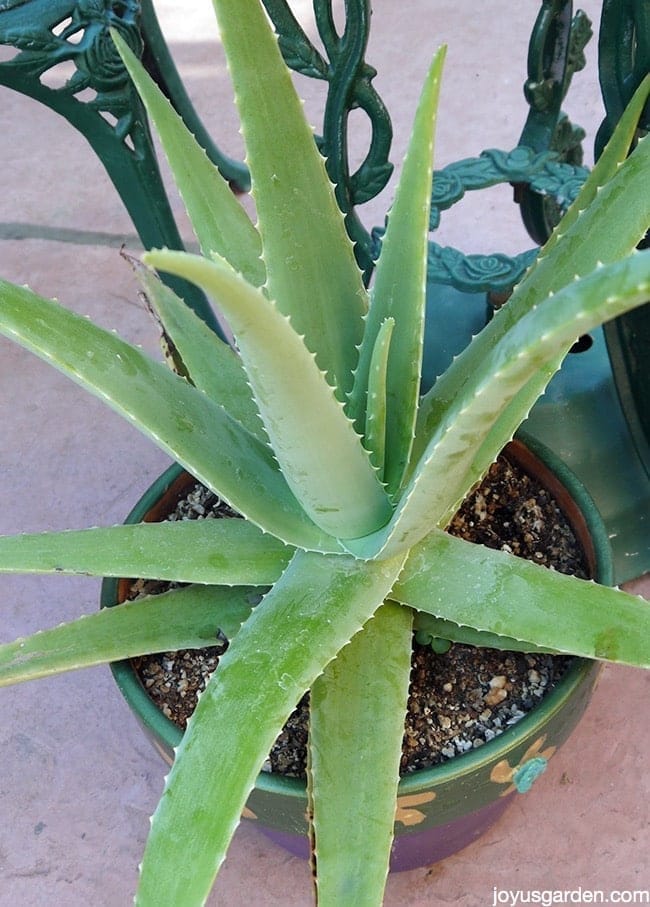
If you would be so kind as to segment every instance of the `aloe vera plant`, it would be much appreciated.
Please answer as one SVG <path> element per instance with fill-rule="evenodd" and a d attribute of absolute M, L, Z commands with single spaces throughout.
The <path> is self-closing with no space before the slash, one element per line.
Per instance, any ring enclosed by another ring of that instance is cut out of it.
<path fill-rule="evenodd" d="M 182 375 L 57 304 L 20 287 L 0 282 L 0 330 L 102 398 L 244 516 L 244 520 L 156 523 L 0 538 L 0 571 L 151 577 L 191 584 L 159 596 L 115 607 L 0 647 L 0 685 L 150 652 L 205 645 L 220 626 L 232 639 L 188 726 L 154 818 L 142 866 L 138 904 L 202 904 L 213 883 L 260 767 L 284 722 L 305 691 L 311 689 L 309 785 L 320 904 L 379 904 L 388 869 L 414 621 L 424 613 L 428 626 L 463 641 L 463 627 L 490 633 L 490 645 L 512 643 L 648 667 L 650 608 L 624 592 L 565 576 L 446 535 L 447 521 L 525 418 L 578 335 L 647 300 L 650 293 L 650 253 L 632 251 L 650 223 L 650 142 L 643 141 L 629 154 L 650 82 L 643 83 L 578 198 L 508 302 L 424 397 L 420 393 L 428 221 L 435 116 L 444 51 L 435 57 L 422 93 L 371 291 L 364 287 L 326 171 L 259 0 L 214 0 L 239 107 L 258 221 L 254 224 L 131 53 L 115 39 L 160 136 L 203 254 L 149 250 L 136 271 L 182 366 Z M 156 270 L 184 277 L 207 291 L 231 326 L 237 348 L 227 346 L 159 280 Z M 340 722 L 381 701 L 365 743 L 374 771 L 358 766 L 357 745 Z M 341 810 L 366 816 L 360 838 L 340 835 Z M 245 593 L 251 586 L 270 587 L 253 609 Z M 517 609 L 511 608 L 512 588 L 519 590 Z"/>

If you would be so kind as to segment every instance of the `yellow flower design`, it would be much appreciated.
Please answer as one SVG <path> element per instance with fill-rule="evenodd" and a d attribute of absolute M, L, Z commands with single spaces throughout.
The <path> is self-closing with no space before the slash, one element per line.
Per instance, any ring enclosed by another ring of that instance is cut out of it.
<path fill-rule="evenodd" d="M 493 766 L 489 779 L 496 783 L 509 785 L 501 792 L 500 796 L 505 796 L 516 790 L 521 793 L 527 792 L 535 781 L 546 769 L 549 760 L 556 751 L 556 747 L 552 745 L 542 750 L 547 736 L 543 735 L 534 742 L 527 750 L 517 765 L 511 766 L 507 760 L 502 760 Z"/>
<path fill-rule="evenodd" d="M 395 818 L 395 822 L 400 822 L 407 827 L 421 823 L 426 817 L 424 813 L 414 807 L 433 801 L 436 796 L 436 792 L 430 791 L 412 795 L 406 795 L 398 797 Z"/>

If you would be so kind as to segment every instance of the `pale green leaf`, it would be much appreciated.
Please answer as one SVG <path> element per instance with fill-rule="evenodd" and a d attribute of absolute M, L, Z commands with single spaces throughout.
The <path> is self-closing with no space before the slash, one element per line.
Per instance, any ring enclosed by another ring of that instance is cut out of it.
<path fill-rule="evenodd" d="M 531 386 L 537 395 L 545 388 L 536 383 L 548 378 L 548 363 L 559 363 L 577 337 L 605 321 L 646 302 L 650 294 L 650 253 L 637 253 L 624 260 L 601 268 L 561 290 L 525 315 L 503 336 L 491 323 L 483 330 L 486 335 L 497 334 L 495 341 L 469 376 L 462 396 L 448 402 L 390 524 L 372 537 L 345 546 L 368 557 L 371 549 L 391 553 L 417 543 L 434 525 L 445 526 L 469 490 L 482 476 L 526 416 L 531 400 Z M 502 432 L 500 437 L 494 429 L 497 424 Z"/>
<path fill-rule="evenodd" d="M 134 267 L 152 309 L 160 319 L 165 332 L 181 359 L 193 384 L 215 402 L 221 404 L 229 414 L 260 440 L 267 440 L 245 371 L 239 357 L 233 349 L 225 343 L 172 291 L 159 279 L 155 272 L 136 261 Z"/>
<path fill-rule="evenodd" d="M 360 536 L 380 527 L 389 519 L 391 511 L 388 499 L 353 426 L 311 354 L 284 314 L 258 290 L 248 284 L 224 262 L 210 261 L 198 256 L 166 250 L 146 252 L 145 261 L 154 267 L 185 277 L 205 290 L 216 300 L 230 323 L 274 453 L 291 488 L 310 518 L 328 533 L 343 538 Z"/>
<path fill-rule="evenodd" d="M 0 686 L 8 685 L 150 653 L 214 646 L 220 641 L 220 634 L 232 638 L 249 615 L 256 600 L 256 591 L 244 588 L 228 589 L 206 586 L 190 586 L 102 610 L 70 622 L 0 646 Z"/>
<path fill-rule="evenodd" d="M 606 167 L 591 172 L 579 197 L 560 222 L 543 250 L 506 305 L 497 311 L 490 325 L 490 331 L 482 330 L 436 382 L 422 400 L 418 416 L 413 456 L 413 462 L 417 461 L 448 404 L 464 393 L 465 385 L 498 336 L 506 333 L 517 319 L 579 276 L 586 276 L 601 263 L 612 263 L 630 254 L 645 233 L 650 222 L 650 140 L 642 140 L 631 155 L 616 168 L 615 160 L 605 158 Z M 624 119 L 609 142 L 617 157 L 624 156 L 630 136 L 630 124 Z M 644 89 L 646 93 L 650 85 L 647 81 Z M 583 210 L 578 203 L 588 205 Z"/>
<path fill-rule="evenodd" d="M 588 177 L 571 207 L 562 218 L 561 230 L 555 230 L 543 248 L 541 257 L 546 256 L 579 217 L 581 213 L 594 201 L 601 187 L 612 178 L 628 155 L 638 134 L 639 122 L 650 95 L 650 73 L 641 82 L 630 100 L 607 144 L 592 168 Z"/>
<path fill-rule="evenodd" d="M 351 402 L 351 410 L 357 420 L 365 411 L 371 360 L 379 329 L 387 318 L 394 317 L 395 323 L 388 363 L 386 394 L 386 458 L 384 477 L 390 492 L 396 491 L 402 480 L 413 440 L 420 387 L 420 367 L 422 355 L 427 279 L 427 260 L 434 136 L 441 76 L 445 53 L 444 47 L 437 54 L 428 73 L 416 114 L 412 134 L 395 197 L 388 219 L 388 224 L 375 274 L 370 305 Z"/>
<path fill-rule="evenodd" d="M 460 625 L 453 621 L 436 617 L 421 611 L 415 612 L 414 625 L 417 641 L 423 644 L 429 644 L 431 640 L 442 640 L 476 647 L 498 649 L 502 651 L 533 652 L 552 654 L 559 654 L 557 650 L 536 646 L 529 642 Z"/>
<path fill-rule="evenodd" d="M 621 591 L 553 571 L 507 553 L 477 545 L 436 530 L 412 550 L 402 575 L 390 594 L 391 598 L 410 606 L 461 625 L 513 638 L 564 653 L 650 668 L 650 605 L 645 601 Z"/>
<path fill-rule="evenodd" d="M 0 572 L 80 574 L 105 577 L 140 577 L 181 582 L 232 585 L 270 585 L 279 577 L 290 559 L 292 550 L 244 519 L 218 519 L 170 521 L 158 523 L 143 523 L 72 531 L 39 533 L 0 537 Z"/>
<path fill-rule="evenodd" d="M 392 335 L 395 323 L 393 318 L 387 318 L 382 324 L 377 334 L 369 369 L 364 440 L 364 445 L 370 454 L 371 460 L 377 469 L 379 476 L 383 482 L 386 445 L 386 392 L 388 360 Z"/>
<path fill-rule="evenodd" d="M 307 349 L 316 354 L 318 363 L 345 400 L 351 387 L 368 299 L 331 183 L 288 71 L 260 3 L 247 3 L 243 8 L 240 0 L 213 0 L 240 114 L 266 267 L 268 294 L 291 319 L 296 332 L 304 336 Z"/>
<path fill-rule="evenodd" d="M 374 616 L 328 666 L 323 675 L 312 686 L 310 702 L 310 776 L 317 872 L 318 907 L 337 907 L 344 904 L 380 904 L 388 872 L 411 666 L 412 615 L 410 610 L 388 602 L 379 608 Z"/>
<path fill-rule="evenodd" d="M 200 699 L 181 744 L 154 819 L 144 857 L 137 903 L 145 907 L 157 907 L 161 904 L 182 904 L 189 907 L 203 903 L 225 854 L 259 770 L 288 715 L 325 666 L 376 611 L 396 579 L 404 559 L 365 564 L 343 556 L 334 557 L 298 552 L 287 570 L 237 634 Z"/>
<path fill-rule="evenodd" d="M 117 32 L 111 31 L 113 39 L 157 132 L 202 251 L 206 256 L 215 251 L 225 258 L 252 283 L 259 287 L 265 282 L 265 269 L 261 257 L 262 250 L 260 236 L 227 182 L 186 127 L 182 119 Z"/>
<path fill-rule="evenodd" d="M 269 449 L 205 395 L 133 346 L 52 301 L 40 297 L 28 290 L 0 280 L 0 332 L 42 358 L 104 401 L 150 438 L 199 480 L 223 497 L 234 509 L 267 531 L 289 543 L 310 548 L 338 549 L 336 542 L 329 538 L 310 521 L 298 504 L 283 478 Z"/>

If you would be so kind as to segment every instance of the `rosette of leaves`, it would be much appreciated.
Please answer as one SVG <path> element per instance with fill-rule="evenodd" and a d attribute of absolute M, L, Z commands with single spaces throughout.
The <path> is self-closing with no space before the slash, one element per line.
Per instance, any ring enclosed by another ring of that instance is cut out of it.
<path fill-rule="evenodd" d="M 649 253 L 632 251 L 650 222 L 650 142 L 642 141 L 628 154 L 650 84 L 641 87 L 581 193 L 509 301 L 423 397 L 420 385 L 433 134 L 443 52 L 436 56 L 422 93 L 371 291 L 364 287 L 326 169 L 259 0 L 214 0 L 239 108 L 258 221 L 254 224 L 122 41 L 115 39 L 160 136 L 203 253 L 146 252 L 139 277 L 173 347 L 180 373 L 30 290 L 0 283 L 0 330 L 105 400 L 241 514 L 245 519 L 147 524 L 0 539 L 0 570 L 153 577 L 190 584 L 155 597 L 116 607 L 0 647 L 0 684 L 156 651 L 207 645 L 222 628 L 232 640 L 190 721 L 155 814 L 143 861 L 138 904 L 199 904 L 209 891 L 261 766 L 286 718 L 306 690 L 311 689 L 309 788 L 318 900 L 323 904 L 380 904 L 388 866 L 409 675 L 412 629 L 419 612 L 462 642 L 464 626 L 483 633 L 490 645 L 523 646 L 647 666 L 650 608 L 621 591 L 568 577 L 446 535 L 444 528 L 457 506 L 518 428 L 579 334 L 647 300 L 650 288 Z M 162 283 L 152 269 L 182 276 L 206 290 L 229 323 L 237 346 L 223 343 Z M 361 715 L 372 713 L 362 746 L 354 734 Z M 252 609 L 249 587 L 270 587 Z M 341 829 L 341 816 L 365 817 Z"/>

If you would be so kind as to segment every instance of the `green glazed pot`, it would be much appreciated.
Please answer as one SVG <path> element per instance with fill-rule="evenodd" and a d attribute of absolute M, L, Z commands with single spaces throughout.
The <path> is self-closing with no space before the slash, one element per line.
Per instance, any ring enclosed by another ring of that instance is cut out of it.
<path fill-rule="evenodd" d="M 391 870 L 410 869 L 440 860 L 473 842 L 498 819 L 513 798 L 527 791 L 546 768 L 550 759 L 576 726 L 587 705 L 599 671 L 598 663 L 578 659 L 560 682 L 541 702 L 516 724 L 481 747 L 432 768 L 418 771 L 402 779 L 399 785 Z M 610 551 L 606 531 L 587 492 L 567 467 L 539 443 L 527 437 L 524 444 L 515 440 L 508 448 L 508 455 L 551 492 L 566 515 L 586 553 L 593 577 L 605 584 L 612 582 Z M 296 854 L 308 856 L 306 785 L 298 780 L 261 772 L 243 816 L 259 824 L 265 833 Z M 183 733 L 162 714 L 146 693 L 129 661 L 111 665 L 116 682 L 156 749 L 170 765 L 175 747 L 179 744 Z M 172 466 L 152 485 L 128 516 L 126 522 L 155 521 L 165 518 L 196 481 L 179 467 Z M 102 585 L 101 607 L 110 607 L 125 599 L 130 580 L 106 579 Z"/>

